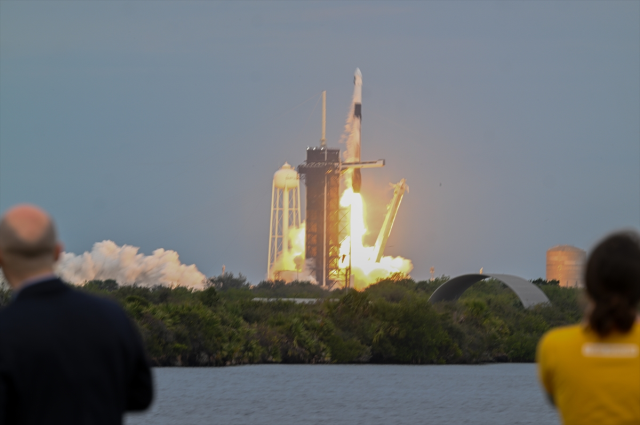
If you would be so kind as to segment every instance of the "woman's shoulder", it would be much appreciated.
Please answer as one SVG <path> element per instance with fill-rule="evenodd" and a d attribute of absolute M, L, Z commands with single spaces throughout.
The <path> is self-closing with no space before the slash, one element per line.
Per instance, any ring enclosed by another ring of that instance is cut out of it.
<path fill-rule="evenodd" d="M 551 345 L 564 344 L 583 339 L 585 330 L 583 324 L 579 324 L 575 325 L 571 325 L 554 328 L 546 332 L 541 339 L 540 344 L 543 345 Z"/>

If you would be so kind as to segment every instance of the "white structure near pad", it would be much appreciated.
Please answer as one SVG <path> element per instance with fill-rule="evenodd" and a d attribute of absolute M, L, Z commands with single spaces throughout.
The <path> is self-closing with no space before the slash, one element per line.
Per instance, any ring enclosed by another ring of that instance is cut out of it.
<path fill-rule="evenodd" d="M 292 166 L 286 163 L 274 174 L 272 190 L 271 212 L 269 246 L 267 278 L 271 280 L 282 277 L 275 274 L 286 272 L 296 273 L 302 265 L 291 267 L 291 271 L 286 269 L 293 260 L 289 261 L 285 258 L 290 252 L 293 244 L 291 230 L 300 228 L 301 221 L 300 216 L 300 202 L 299 175 Z"/>
<path fill-rule="evenodd" d="M 428 300 L 432 303 L 443 301 L 453 301 L 458 299 L 464 291 L 474 284 L 484 279 L 493 278 L 499 280 L 510 288 L 518 297 L 525 308 L 529 308 L 539 304 L 551 303 L 546 295 L 534 284 L 522 278 L 516 276 L 504 274 L 469 274 L 456 277 L 449 280 L 437 288 Z"/>

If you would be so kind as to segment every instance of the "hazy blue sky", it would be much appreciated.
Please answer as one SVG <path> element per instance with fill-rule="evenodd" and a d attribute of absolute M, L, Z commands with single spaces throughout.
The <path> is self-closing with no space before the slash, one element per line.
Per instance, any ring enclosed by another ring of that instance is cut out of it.
<path fill-rule="evenodd" d="M 386 158 L 386 168 L 363 171 L 363 195 L 371 207 L 369 223 L 375 236 L 392 193 L 387 184 L 406 178 L 411 190 L 404 198 L 386 253 L 408 257 L 415 263 L 413 278 L 425 279 L 434 265 L 438 274 L 454 275 L 481 269 L 536 278 L 545 275 L 545 250 L 557 244 L 572 244 L 586 249 L 608 230 L 640 225 L 640 2 L 329 2 L 22 2 L 0 1 L 0 212 L 19 201 L 40 204 L 55 216 L 68 251 L 80 253 L 105 239 L 141 247 L 147 255 L 157 248 L 175 249 L 186 264 L 195 263 L 205 275 L 218 274 L 223 265 L 257 283 L 266 273 L 272 174 L 286 161 L 296 165 L 304 160 L 306 146 L 316 146 L 320 137 L 320 110 L 315 98 L 294 109 L 297 104 L 328 90 L 328 145 L 337 148 L 350 102 L 355 67 L 363 72 L 363 159 Z"/>

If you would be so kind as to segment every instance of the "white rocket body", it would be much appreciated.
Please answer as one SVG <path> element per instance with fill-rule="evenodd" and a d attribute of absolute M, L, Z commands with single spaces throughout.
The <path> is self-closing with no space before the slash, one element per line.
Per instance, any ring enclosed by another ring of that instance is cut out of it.
<path fill-rule="evenodd" d="M 362 98 L 362 76 L 361 72 L 358 67 L 355 72 L 354 79 L 354 93 L 353 97 L 354 103 L 359 104 L 361 104 Z"/>
<path fill-rule="evenodd" d="M 355 134 L 354 147 L 354 153 L 353 158 L 354 162 L 361 162 L 361 131 L 362 109 L 362 76 L 361 71 L 357 67 L 354 77 L 354 92 L 353 97 L 354 107 L 353 126 Z M 353 171 L 352 186 L 354 193 L 359 193 L 361 188 L 361 173 L 360 169 L 356 169 Z"/>

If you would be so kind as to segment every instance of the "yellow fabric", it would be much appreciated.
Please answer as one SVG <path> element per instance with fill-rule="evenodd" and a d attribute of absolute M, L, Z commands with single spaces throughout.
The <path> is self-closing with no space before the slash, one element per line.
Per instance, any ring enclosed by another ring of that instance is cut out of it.
<path fill-rule="evenodd" d="M 636 322 L 630 332 L 625 334 L 617 333 L 601 338 L 583 325 L 572 326 L 554 329 L 545 334 L 538 345 L 537 354 L 538 372 L 541 383 L 554 402 L 565 425 L 617 424 L 633 424 L 640 425 L 640 322 Z"/>

